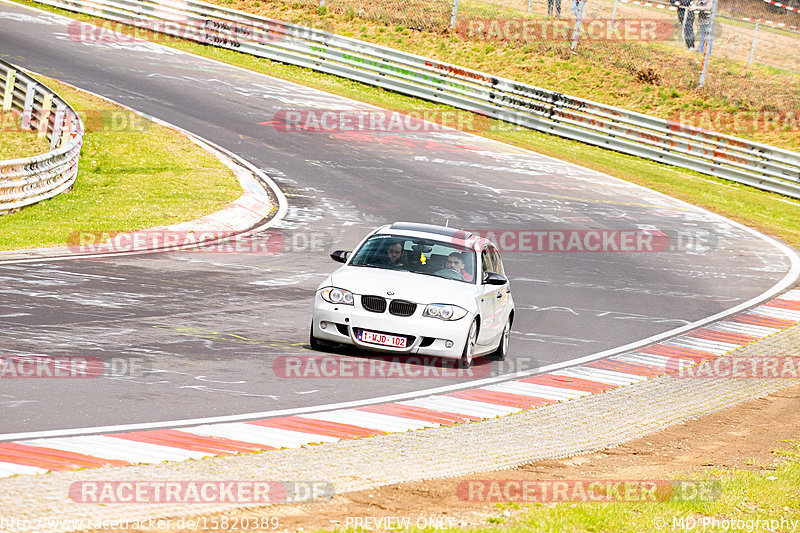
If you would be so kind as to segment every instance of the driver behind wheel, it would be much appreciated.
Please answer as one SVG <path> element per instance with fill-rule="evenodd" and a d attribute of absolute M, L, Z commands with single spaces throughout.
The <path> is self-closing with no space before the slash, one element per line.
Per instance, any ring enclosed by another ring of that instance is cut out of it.
<path fill-rule="evenodd" d="M 389 263 L 388 262 L 389 266 L 398 268 L 406 266 L 403 261 L 403 243 L 400 241 L 392 241 L 387 248 L 387 255 Z"/>
<path fill-rule="evenodd" d="M 452 252 L 447 258 L 445 264 L 445 268 L 458 272 L 463 278 L 466 282 L 471 282 L 474 277 L 465 270 L 465 263 L 460 253 L 456 252 Z"/>

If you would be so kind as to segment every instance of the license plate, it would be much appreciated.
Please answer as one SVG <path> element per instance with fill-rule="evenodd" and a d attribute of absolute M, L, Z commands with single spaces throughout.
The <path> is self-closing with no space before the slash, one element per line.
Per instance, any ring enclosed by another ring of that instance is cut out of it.
<path fill-rule="evenodd" d="M 405 348 L 407 341 L 406 337 L 396 336 L 363 330 L 359 330 L 357 336 L 358 340 L 366 343 L 399 348 Z"/>

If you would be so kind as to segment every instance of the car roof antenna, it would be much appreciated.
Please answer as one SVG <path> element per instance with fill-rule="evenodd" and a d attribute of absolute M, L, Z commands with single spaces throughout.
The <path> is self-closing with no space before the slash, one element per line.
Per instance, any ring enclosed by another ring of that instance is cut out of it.
<path fill-rule="evenodd" d="M 449 227 L 449 219 L 446 218 L 446 222 L 445 226 L 446 228 Z"/>

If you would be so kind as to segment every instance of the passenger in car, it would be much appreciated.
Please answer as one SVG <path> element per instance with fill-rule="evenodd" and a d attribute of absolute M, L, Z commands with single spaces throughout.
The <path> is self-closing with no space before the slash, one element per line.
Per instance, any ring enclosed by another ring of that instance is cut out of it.
<path fill-rule="evenodd" d="M 452 252 L 452 253 L 448 255 L 445 265 L 447 269 L 453 270 L 461 274 L 465 281 L 471 282 L 474 277 L 465 270 L 465 263 L 460 253 L 456 252 Z"/>

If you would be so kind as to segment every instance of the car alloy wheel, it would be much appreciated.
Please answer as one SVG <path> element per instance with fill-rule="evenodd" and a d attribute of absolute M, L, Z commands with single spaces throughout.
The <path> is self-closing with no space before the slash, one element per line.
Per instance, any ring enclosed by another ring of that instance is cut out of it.
<path fill-rule="evenodd" d="M 491 359 L 503 361 L 507 357 L 510 339 L 511 321 L 510 315 L 506 322 L 504 329 L 502 333 L 501 340 L 496 351 L 493 354 L 492 352 Z"/>
<path fill-rule="evenodd" d="M 469 368 L 472 364 L 475 352 L 475 347 L 477 339 L 478 325 L 477 318 L 472 322 L 461 359 L 461 366 L 464 368 Z"/>

